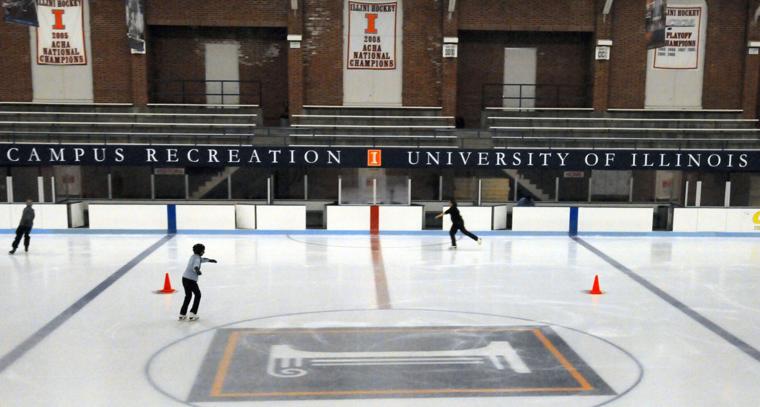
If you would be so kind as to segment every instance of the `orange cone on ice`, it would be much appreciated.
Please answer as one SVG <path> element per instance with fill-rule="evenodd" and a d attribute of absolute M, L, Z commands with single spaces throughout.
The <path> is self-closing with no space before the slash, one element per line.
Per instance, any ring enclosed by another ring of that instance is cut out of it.
<path fill-rule="evenodd" d="M 158 290 L 154 292 L 164 294 L 172 293 L 176 291 L 172 288 L 169 275 L 170 274 L 166 273 L 165 276 L 164 286 L 162 290 Z"/>
<path fill-rule="evenodd" d="M 598 275 L 595 275 L 595 277 L 592 289 L 587 293 L 594 295 L 598 295 L 603 294 L 603 293 L 600 288 L 599 280 Z"/>

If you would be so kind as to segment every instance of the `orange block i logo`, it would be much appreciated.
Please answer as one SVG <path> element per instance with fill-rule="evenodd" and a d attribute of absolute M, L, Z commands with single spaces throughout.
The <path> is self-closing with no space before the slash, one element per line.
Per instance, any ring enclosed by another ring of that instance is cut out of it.
<path fill-rule="evenodd" d="M 378 149 L 368 149 L 367 152 L 367 167 L 378 167 L 382 166 L 382 150 Z"/>

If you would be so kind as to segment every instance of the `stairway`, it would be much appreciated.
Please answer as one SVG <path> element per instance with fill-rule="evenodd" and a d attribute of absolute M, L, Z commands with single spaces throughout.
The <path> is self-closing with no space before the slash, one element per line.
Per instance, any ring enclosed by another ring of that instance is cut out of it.
<path fill-rule="evenodd" d="M 529 179 L 520 175 L 518 170 L 512 169 L 506 169 L 502 171 L 514 180 L 516 185 L 523 188 L 529 192 L 537 201 L 548 201 L 552 199 L 551 195 L 545 192 L 542 186 L 538 185 Z M 515 193 L 512 190 L 511 193 Z"/>
<path fill-rule="evenodd" d="M 204 198 L 204 196 L 210 192 L 219 185 L 230 177 L 239 170 L 239 167 L 226 167 L 224 170 L 214 175 L 210 178 L 204 183 L 194 190 L 189 193 L 189 199 L 195 200 L 199 200 Z"/>

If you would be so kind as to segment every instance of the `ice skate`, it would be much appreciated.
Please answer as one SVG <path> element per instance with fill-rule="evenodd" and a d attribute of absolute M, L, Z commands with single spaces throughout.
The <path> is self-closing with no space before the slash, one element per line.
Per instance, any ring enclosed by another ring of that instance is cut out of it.
<path fill-rule="evenodd" d="M 198 315 L 194 314 L 195 313 L 190 313 L 188 317 L 188 320 L 191 321 L 197 321 L 199 319 Z"/>
<path fill-rule="evenodd" d="M 185 321 L 187 318 L 187 316 L 185 315 L 179 315 L 178 320 L 181 321 Z"/>

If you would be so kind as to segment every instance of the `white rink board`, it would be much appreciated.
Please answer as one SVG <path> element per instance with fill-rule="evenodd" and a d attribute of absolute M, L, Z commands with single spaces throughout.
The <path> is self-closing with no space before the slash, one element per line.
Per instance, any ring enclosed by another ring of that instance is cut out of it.
<path fill-rule="evenodd" d="M 581 207 L 578 214 L 578 232 L 651 232 L 653 229 L 653 224 L 654 208 L 603 208 Z"/>
<path fill-rule="evenodd" d="M 326 207 L 326 226 L 327 230 L 369 230 L 370 226 L 370 206 L 337 206 L 333 205 Z"/>
<path fill-rule="evenodd" d="M 256 211 L 256 229 L 265 230 L 306 230 L 306 206 L 302 205 L 257 205 L 255 209 Z"/>
<path fill-rule="evenodd" d="M 512 214 L 512 231 L 550 231 L 565 232 L 569 230 L 570 207 L 514 207 Z"/>
<path fill-rule="evenodd" d="M 379 231 L 387 230 L 406 231 L 423 229 L 423 206 L 379 206 Z"/>
<path fill-rule="evenodd" d="M 176 205 L 176 224 L 177 230 L 187 230 L 191 229 L 202 230 L 235 230 L 235 205 Z"/>
<path fill-rule="evenodd" d="M 147 230 L 166 229 L 168 224 L 167 217 L 167 205 L 120 205 L 98 204 L 88 204 L 90 229 L 128 229 Z"/>
<path fill-rule="evenodd" d="M 235 205 L 236 229 L 256 229 L 256 205 Z"/>
<path fill-rule="evenodd" d="M 493 222 L 492 221 L 493 207 L 475 207 L 471 206 L 467 207 L 459 206 L 458 208 L 463 219 L 466 228 L 471 231 L 482 231 L 491 230 Z M 452 225 L 450 218 L 450 215 L 444 215 L 442 230 L 449 230 Z M 450 208 L 446 206 L 442 209 L 445 211 Z"/>
<path fill-rule="evenodd" d="M 756 227 L 760 228 L 760 223 L 755 223 L 757 213 L 758 221 L 760 221 L 760 208 L 676 208 L 674 212 L 673 229 L 674 232 L 741 232 L 752 233 L 760 231 Z"/>
<path fill-rule="evenodd" d="M 71 223 L 71 227 L 74 228 L 85 226 L 85 222 L 84 211 L 88 205 L 81 202 L 79 203 L 75 203 L 69 204 L 69 215 Z"/>
<path fill-rule="evenodd" d="M 493 224 L 492 226 L 493 230 L 503 230 L 507 228 L 507 221 L 508 205 L 497 205 L 493 207 Z"/>
<path fill-rule="evenodd" d="M 68 223 L 67 205 L 47 204 L 33 204 L 32 208 L 35 210 L 35 218 L 33 224 L 33 228 L 38 229 L 68 229 Z M 6 205 L 0 205 L 0 228 L 7 229 L 13 229 L 17 228 L 26 204 L 8 204 Z"/>

